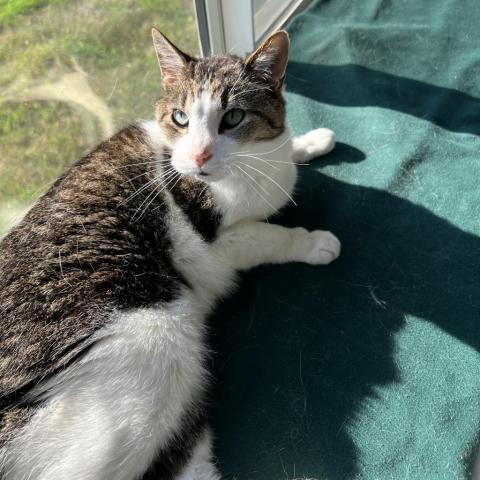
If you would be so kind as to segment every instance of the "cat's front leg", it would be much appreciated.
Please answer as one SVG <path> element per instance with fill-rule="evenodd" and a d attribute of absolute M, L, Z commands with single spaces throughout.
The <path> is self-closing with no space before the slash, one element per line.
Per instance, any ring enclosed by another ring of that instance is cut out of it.
<path fill-rule="evenodd" d="M 340 242 L 333 234 L 327 231 L 316 230 L 310 232 L 303 228 L 287 228 L 282 226 L 260 222 L 249 222 L 236 224 L 223 231 L 211 247 L 215 249 L 215 254 L 230 262 L 236 270 L 246 270 L 262 264 L 275 263 L 302 262 L 317 265 L 328 264 L 340 255 Z"/>
<path fill-rule="evenodd" d="M 318 129 L 312 130 L 305 134 L 300 136 L 294 137 L 293 142 L 292 160 L 296 163 L 305 163 L 312 159 L 329 153 L 335 147 L 335 135 L 332 130 L 325 128 L 320 128 Z"/>

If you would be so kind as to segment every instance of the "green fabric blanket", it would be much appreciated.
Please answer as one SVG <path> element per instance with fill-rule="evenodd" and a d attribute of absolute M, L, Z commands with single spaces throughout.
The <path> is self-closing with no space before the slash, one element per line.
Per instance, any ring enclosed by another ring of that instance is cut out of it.
<path fill-rule="evenodd" d="M 296 134 L 322 126 L 334 129 L 339 143 L 333 153 L 302 168 L 297 191 L 298 207 L 288 207 L 277 221 L 281 224 L 330 229 L 342 240 L 343 250 L 340 260 L 327 267 L 312 267 L 300 264 L 260 268 L 244 276 L 241 291 L 222 306 L 214 320 L 216 386 L 217 455 L 226 478 L 261 480 L 308 478 L 335 480 L 405 479 L 434 480 L 470 478 L 480 427 L 480 85 L 480 2 L 476 0 L 369 0 L 361 1 L 332 0 L 314 3 L 289 24 L 292 46 L 287 81 L 289 120 Z"/>

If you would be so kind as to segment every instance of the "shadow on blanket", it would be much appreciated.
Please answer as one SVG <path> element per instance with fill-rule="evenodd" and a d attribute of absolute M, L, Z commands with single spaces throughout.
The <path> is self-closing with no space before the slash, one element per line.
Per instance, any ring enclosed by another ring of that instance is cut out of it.
<path fill-rule="evenodd" d="M 292 465 L 296 465 L 296 474 L 333 479 L 353 478 L 357 472 L 358 454 L 347 430 L 364 400 L 376 396 L 374 388 L 400 380 L 393 356 L 394 334 L 404 327 L 406 313 L 432 323 L 475 349 L 480 350 L 477 325 L 480 306 L 480 239 L 459 229 L 423 208 L 387 192 L 341 182 L 307 167 L 301 174 L 300 209 L 288 208 L 281 223 L 314 229 L 329 227 L 343 242 L 343 253 L 337 262 L 325 268 L 297 264 L 262 268 L 245 275 L 241 292 L 223 306 L 214 320 L 214 344 L 217 382 L 216 403 L 221 406 L 216 414 L 220 457 L 231 470 L 223 473 L 245 478 L 276 478 L 284 471 L 283 477 L 293 478 Z M 340 145 L 339 150 L 324 160 L 334 162 L 351 152 L 359 161 L 364 155 L 351 147 Z"/>
<path fill-rule="evenodd" d="M 312 64 L 290 61 L 288 65 L 287 85 L 289 90 L 311 98 L 317 101 L 340 106 L 376 106 L 398 111 L 426 120 L 451 131 L 479 134 L 478 119 L 480 108 L 480 100 L 453 89 L 436 86 L 422 82 L 397 76 L 354 64 L 332 66 Z"/>

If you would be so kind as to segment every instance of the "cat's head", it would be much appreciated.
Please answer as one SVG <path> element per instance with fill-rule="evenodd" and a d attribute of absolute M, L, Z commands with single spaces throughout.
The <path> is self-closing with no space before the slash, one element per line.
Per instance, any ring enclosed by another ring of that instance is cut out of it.
<path fill-rule="evenodd" d="M 156 118 L 160 125 L 164 140 L 171 151 L 171 164 L 180 173 L 194 176 L 205 181 L 214 181 L 223 178 L 231 172 L 237 155 L 253 144 L 274 139 L 283 133 L 285 126 L 285 104 L 281 92 L 287 63 L 289 42 L 287 33 L 283 31 L 275 32 L 254 52 L 243 59 L 232 55 L 224 55 L 205 58 L 194 58 L 182 52 L 157 30 L 152 29 L 153 39 L 163 79 L 165 94 L 156 106 Z"/>

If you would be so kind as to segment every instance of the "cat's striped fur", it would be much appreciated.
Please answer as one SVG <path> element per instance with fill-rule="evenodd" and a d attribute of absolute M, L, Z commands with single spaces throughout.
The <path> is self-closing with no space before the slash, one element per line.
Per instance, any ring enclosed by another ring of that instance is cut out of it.
<path fill-rule="evenodd" d="M 328 232 L 289 229 L 261 222 L 287 203 L 296 179 L 294 161 L 302 161 L 327 152 L 333 147 L 333 134 L 324 128 L 292 140 L 285 122 L 285 110 L 281 91 L 289 39 L 283 31 L 272 36 L 246 60 L 231 56 L 193 59 L 178 50 L 156 30 L 153 38 L 167 91 L 156 107 L 156 120 L 124 129 L 74 165 L 0 243 L 0 477 L 5 480 L 35 479 L 50 480 L 219 479 L 210 457 L 210 437 L 205 410 L 208 377 L 204 337 L 207 316 L 218 299 L 229 292 L 234 285 L 236 272 L 263 263 L 303 261 L 315 264 L 327 264 L 339 254 L 339 242 Z M 222 115 L 231 108 L 241 109 L 246 119 L 237 126 L 222 132 Z M 171 117 L 175 108 L 189 113 L 189 128 L 180 127 Z M 200 165 L 192 160 L 200 149 L 210 154 L 209 161 Z"/>

